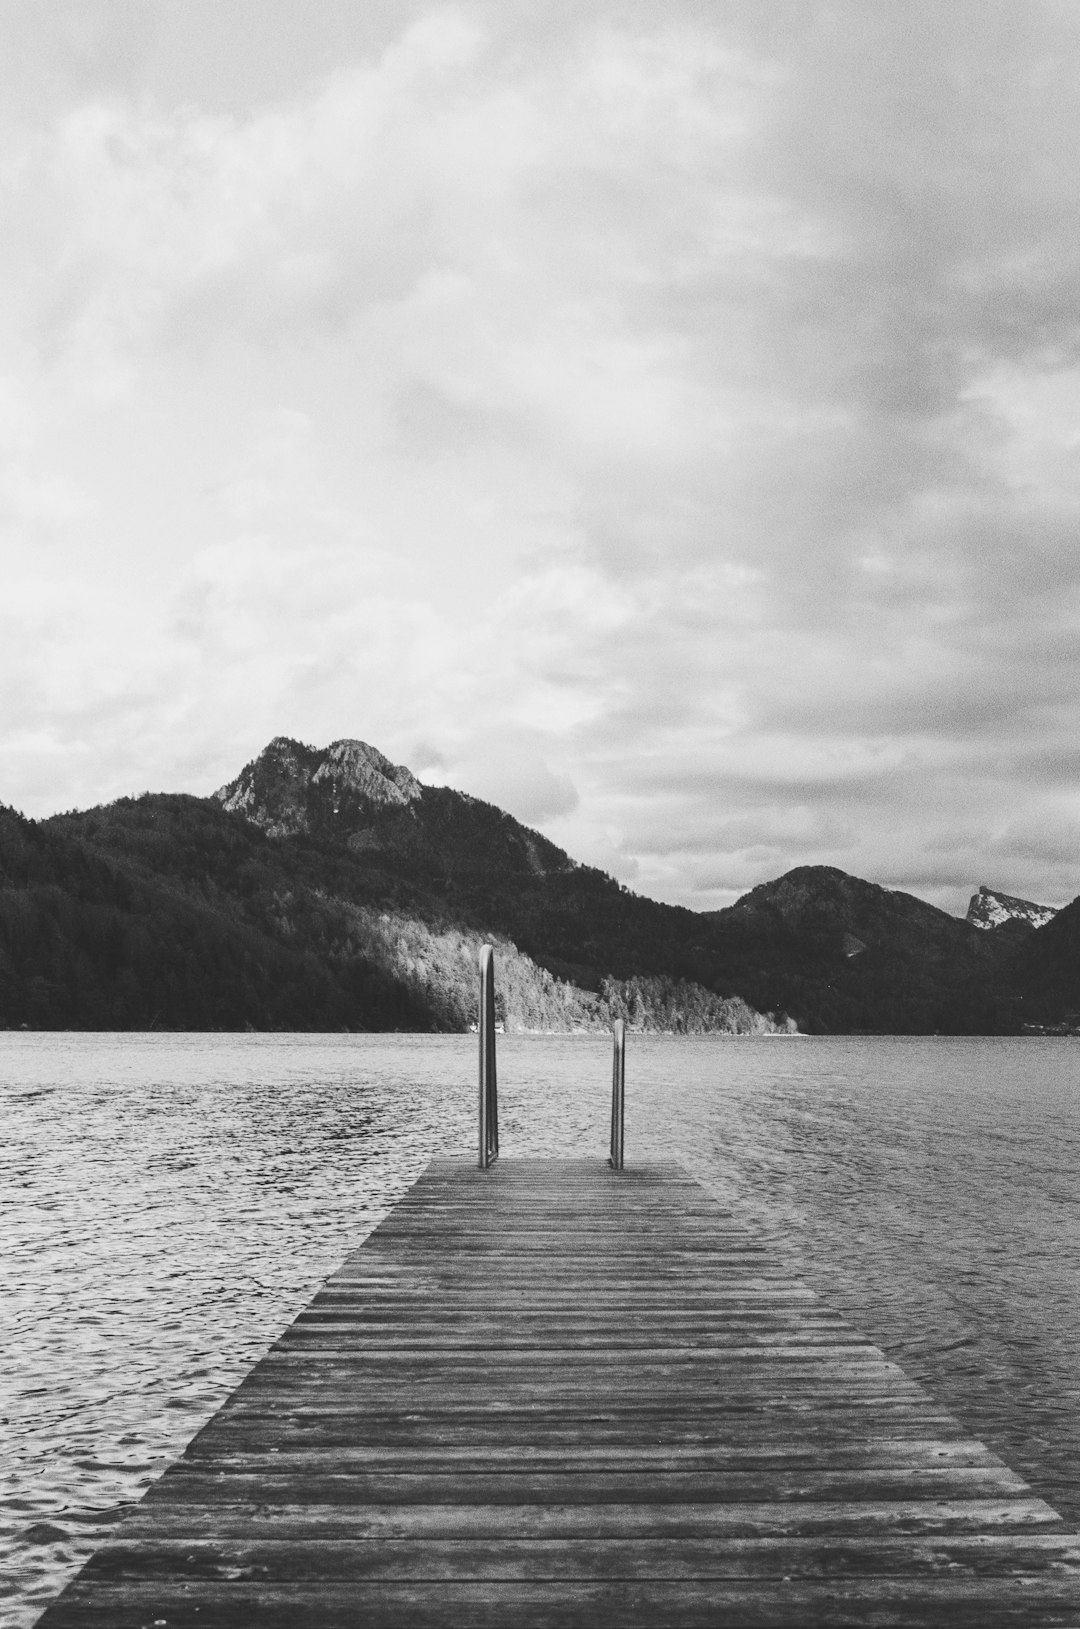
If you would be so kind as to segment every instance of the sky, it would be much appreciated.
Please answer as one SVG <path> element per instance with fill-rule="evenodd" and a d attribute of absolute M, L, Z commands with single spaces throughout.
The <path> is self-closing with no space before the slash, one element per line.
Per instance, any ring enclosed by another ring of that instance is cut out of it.
<path fill-rule="evenodd" d="M 1054 905 L 1080 894 L 1080 16 L 1073 0 L 551 0 L 0 0 L 0 800 L 35 817 L 153 789 L 209 794 L 280 733 L 317 745 L 358 736 L 432 782 L 487 797 L 640 892 L 708 910 L 797 865 L 828 864 L 960 911 L 980 883 Z"/>

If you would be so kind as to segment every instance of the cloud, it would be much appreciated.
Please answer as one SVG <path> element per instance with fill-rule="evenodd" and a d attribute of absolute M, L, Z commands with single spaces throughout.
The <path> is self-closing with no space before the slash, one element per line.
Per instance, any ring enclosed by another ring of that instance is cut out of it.
<path fill-rule="evenodd" d="M 960 905 L 975 882 L 1067 896 L 1077 795 L 1080 443 L 1076 215 L 1080 168 L 1080 23 L 1053 0 L 800 4 L 448 5 L 311 9 L 277 0 L 243 75 L 218 70 L 237 46 L 221 8 L 199 7 L 200 55 L 183 9 L 166 2 L 109 58 L 125 7 L 91 0 L 22 30 L 22 77 L 51 87 L 36 108 L 17 98 L 0 140 L 0 512 L 8 638 L 0 663 L 6 798 L 39 812 L 149 783 L 210 789 L 280 730 L 316 740 L 357 733 L 403 760 L 505 804 L 645 890 L 708 906 L 791 864 L 826 861 Z"/>
<path fill-rule="evenodd" d="M 538 826 L 571 814 L 579 805 L 579 795 L 568 774 L 552 771 L 544 753 L 558 750 L 558 743 L 546 739 L 538 732 L 511 726 L 473 736 L 463 748 L 437 769 L 437 784 L 448 784 L 505 809 L 527 824 Z"/>

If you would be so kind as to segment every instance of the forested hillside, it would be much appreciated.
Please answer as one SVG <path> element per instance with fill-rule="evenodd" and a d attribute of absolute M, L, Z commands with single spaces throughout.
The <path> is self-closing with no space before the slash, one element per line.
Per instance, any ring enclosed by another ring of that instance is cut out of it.
<path fill-rule="evenodd" d="M 206 799 L 152 795 L 40 824 L 0 809 L 0 1027 L 331 1030 L 362 1029 L 463 1030 L 475 1021 L 477 956 L 485 931 L 423 902 L 423 888 L 308 839 L 274 839 Z M 495 927 L 486 932 L 498 948 L 498 1016 L 511 1029 L 605 1028 L 619 1015 L 639 1026 L 694 1031 L 747 1031 L 772 1027 L 737 998 L 728 1000 L 669 978 L 601 977 L 593 989 L 576 985 L 535 964 Z"/>
<path fill-rule="evenodd" d="M 638 896 L 492 806 L 447 788 L 429 788 L 362 742 L 341 742 L 321 751 L 280 737 L 213 799 L 158 793 L 36 823 L 0 808 L 0 1025 L 79 1028 L 464 1029 L 475 1020 L 477 950 L 485 938 L 497 946 L 499 1015 L 509 1029 L 605 1028 L 619 1015 L 638 1028 L 707 1033 L 799 1028 L 812 1032 L 1015 1032 L 1026 1023 L 1055 1024 L 1076 1007 L 1074 906 L 1040 929 L 1014 920 L 989 930 L 829 867 L 801 868 L 753 890 L 725 912 L 698 914 Z"/>
<path fill-rule="evenodd" d="M 295 943 L 266 929 L 212 877 L 230 873 L 241 880 L 263 840 L 196 799 L 168 799 L 170 835 L 185 834 L 195 874 L 182 878 L 174 865 L 162 877 L 67 833 L 61 824 L 36 824 L 0 807 L 0 1025 L 7 1027 L 141 1029 L 307 1029 L 429 1027 L 425 1010 L 411 1000 L 407 989 L 361 958 L 336 958 L 319 954 L 318 932 Z"/>

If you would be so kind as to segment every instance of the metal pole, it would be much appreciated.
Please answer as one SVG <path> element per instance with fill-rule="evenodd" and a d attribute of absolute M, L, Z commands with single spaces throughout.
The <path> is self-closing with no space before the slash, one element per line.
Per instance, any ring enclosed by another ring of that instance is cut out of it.
<path fill-rule="evenodd" d="M 624 1096 L 625 1074 L 625 1021 L 619 1018 L 614 1025 L 614 1036 L 610 1158 L 609 1162 L 614 1169 L 621 1170 L 624 1164 Z"/>
<path fill-rule="evenodd" d="M 490 1042 L 488 1084 L 489 1138 L 489 1158 L 497 1159 L 499 1152 L 498 1100 L 496 1050 L 494 962 L 492 957 L 491 974 L 489 985 L 489 1026 Z"/>
<path fill-rule="evenodd" d="M 479 1044 L 479 1167 L 486 1170 L 498 1152 L 497 1089 L 495 1039 L 494 959 L 492 947 L 486 944 L 481 947 L 479 962 L 480 979 L 478 1024 Z"/>

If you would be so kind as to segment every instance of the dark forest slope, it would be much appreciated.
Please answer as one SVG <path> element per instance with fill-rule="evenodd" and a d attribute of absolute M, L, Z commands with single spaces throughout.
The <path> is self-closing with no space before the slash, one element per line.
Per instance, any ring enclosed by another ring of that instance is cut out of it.
<path fill-rule="evenodd" d="M 1057 913 L 1048 923 L 1020 939 L 1015 975 L 1025 1020 L 1033 1025 L 1080 1030 L 1080 902 L 1079 898 Z"/>
<path fill-rule="evenodd" d="M 169 797 L 128 805 L 129 819 L 113 816 L 113 835 L 124 834 L 120 844 L 97 843 L 74 830 L 83 820 L 90 831 L 110 824 L 109 811 L 38 824 L 0 807 L 0 1024 L 38 1028 L 261 1028 L 326 1030 L 350 1027 L 426 1027 L 426 1015 L 395 982 L 361 960 L 337 961 L 320 953 L 317 931 L 292 945 L 264 927 L 243 904 L 243 895 L 259 875 L 269 840 L 200 799 Z"/>

